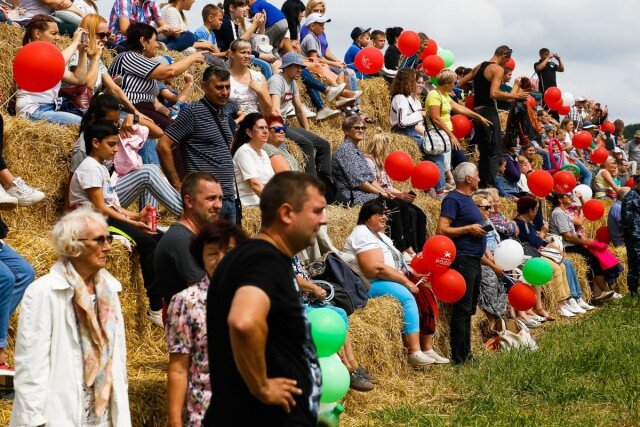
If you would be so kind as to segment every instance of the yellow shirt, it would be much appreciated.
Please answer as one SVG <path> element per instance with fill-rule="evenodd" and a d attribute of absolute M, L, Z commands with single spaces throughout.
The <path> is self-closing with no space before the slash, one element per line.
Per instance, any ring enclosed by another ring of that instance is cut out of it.
<path fill-rule="evenodd" d="M 428 93 L 425 104 L 425 109 L 430 113 L 430 106 L 440 106 L 441 118 L 449 130 L 453 130 L 452 129 L 451 115 L 450 114 L 452 109 L 450 96 L 447 94 L 442 94 L 434 89 Z M 429 127 L 433 127 L 429 116 L 427 116 L 427 123 Z"/>

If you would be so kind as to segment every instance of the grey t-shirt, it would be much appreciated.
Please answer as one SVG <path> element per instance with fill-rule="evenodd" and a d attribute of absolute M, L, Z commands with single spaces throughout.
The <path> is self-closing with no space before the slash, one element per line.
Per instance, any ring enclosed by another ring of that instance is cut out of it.
<path fill-rule="evenodd" d="M 299 95 L 298 89 L 295 80 L 287 81 L 287 79 L 280 73 L 272 76 L 268 81 L 269 94 L 278 96 L 280 99 L 280 111 L 282 116 L 285 117 L 287 110 L 290 110 L 292 105 L 292 100 Z"/>
<path fill-rule="evenodd" d="M 308 57 L 310 52 L 315 52 L 320 57 L 322 57 L 322 50 L 320 42 L 315 34 L 309 32 L 304 38 L 300 45 L 302 51 L 304 55 Z"/>
<path fill-rule="evenodd" d="M 153 262 L 156 278 L 156 283 L 163 295 L 164 300 L 168 305 L 172 296 L 185 289 L 192 284 L 201 280 L 207 273 L 197 265 L 189 250 L 191 240 L 195 237 L 194 233 L 182 224 L 176 223 L 172 224 L 156 246 Z"/>
<path fill-rule="evenodd" d="M 289 152 L 284 143 L 281 147 L 277 147 L 269 143 L 265 143 L 262 148 L 267 154 L 270 158 L 273 156 L 278 154 L 283 156 L 287 162 L 289 166 L 292 171 L 300 171 L 299 164 L 296 158 Z"/>
<path fill-rule="evenodd" d="M 576 233 L 572 218 L 568 214 L 558 207 L 553 210 L 549 222 L 549 233 L 554 234 L 561 235 L 569 231 L 575 237 Z M 566 247 L 574 245 L 566 242 L 563 238 L 563 246 Z"/>

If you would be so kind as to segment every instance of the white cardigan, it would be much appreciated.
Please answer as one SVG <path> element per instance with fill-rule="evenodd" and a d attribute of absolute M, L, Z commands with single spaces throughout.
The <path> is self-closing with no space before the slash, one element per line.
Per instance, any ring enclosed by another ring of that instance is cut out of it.
<path fill-rule="evenodd" d="M 394 96 L 391 103 L 390 116 L 390 123 L 392 127 L 410 128 L 415 126 L 423 120 L 423 115 L 419 112 L 423 108 L 419 101 L 409 96 L 399 94 Z"/>
<path fill-rule="evenodd" d="M 72 301 L 74 291 L 63 276 L 60 261 L 51 268 L 50 273 L 38 279 L 27 288 L 21 303 L 15 354 L 15 393 L 10 426 L 80 427 L 82 416 L 83 374 L 82 357 L 77 326 Z M 112 426 L 118 427 L 131 426 L 128 396 L 128 385 L 126 375 L 126 356 L 124 324 L 120 303 L 116 298 L 116 330 L 112 364 L 113 384 L 110 406 Z M 100 274 L 113 290 L 119 293 L 122 289 L 121 284 L 106 270 L 101 270 Z"/>

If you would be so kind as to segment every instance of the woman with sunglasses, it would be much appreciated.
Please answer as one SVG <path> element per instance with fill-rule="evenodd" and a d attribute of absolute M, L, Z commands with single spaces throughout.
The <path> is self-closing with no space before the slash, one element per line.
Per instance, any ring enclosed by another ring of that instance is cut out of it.
<path fill-rule="evenodd" d="M 269 115 L 265 117 L 269 132 L 267 143 L 261 148 L 266 152 L 269 157 L 274 173 L 286 171 L 300 171 L 300 166 L 297 160 L 288 150 L 286 146 L 286 140 L 285 133 L 287 128 L 284 124 L 284 121 L 281 116 Z"/>
<path fill-rule="evenodd" d="M 260 197 L 265 184 L 275 175 L 268 155 L 262 148 L 267 141 L 269 134 L 269 128 L 266 121 L 260 113 L 250 113 L 240 123 L 236 132 L 231 148 L 233 159 L 236 183 L 242 206 L 257 206 L 260 202 Z"/>
<path fill-rule="evenodd" d="M 87 156 L 77 168 L 72 176 L 69 188 L 69 202 L 72 210 L 85 203 L 91 203 L 95 209 L 106 216 L 108 225 L 118 230 L 121 235 L 134 242 L 139 255 L 144 285 L 146 289 L 150 304 L 150 311 L 147 316 L 158 326 L 162 326 L 161 318 L 162 308 L 162 294 L 155 284 L 155 272 L 153 266 L 153 258 L 157 242 L 162 235 L 149 226 L 149 216 L 147 207 L 143 207 L 139 213 L 125 209 L 120 204 L 118 196 L 113 187 L 109 173 L 103 163 L 112 161 L 118 148 L 119 129 L 111 121 L 100 119 L 87 124 L 84 128 L 84 139 Z"/>

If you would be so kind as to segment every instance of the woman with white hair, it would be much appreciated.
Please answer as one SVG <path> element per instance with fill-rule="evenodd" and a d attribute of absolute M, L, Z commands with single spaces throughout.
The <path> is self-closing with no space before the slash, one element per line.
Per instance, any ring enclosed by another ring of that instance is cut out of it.
<path fill-rule="evenodd" d="M 48 274 L 35 281 L 26 291 L 22 301 L 17 333 L 15 357 L 15 396 L 10 426 L 130 426 L 124 324 L 118 294 L 122 289 L 121 284 L 105 269 L 111 247 L 111 240 L 105 218 L 85 205 L 63 217 L 53 228 L 53 244 L 59 258 Z"/>

